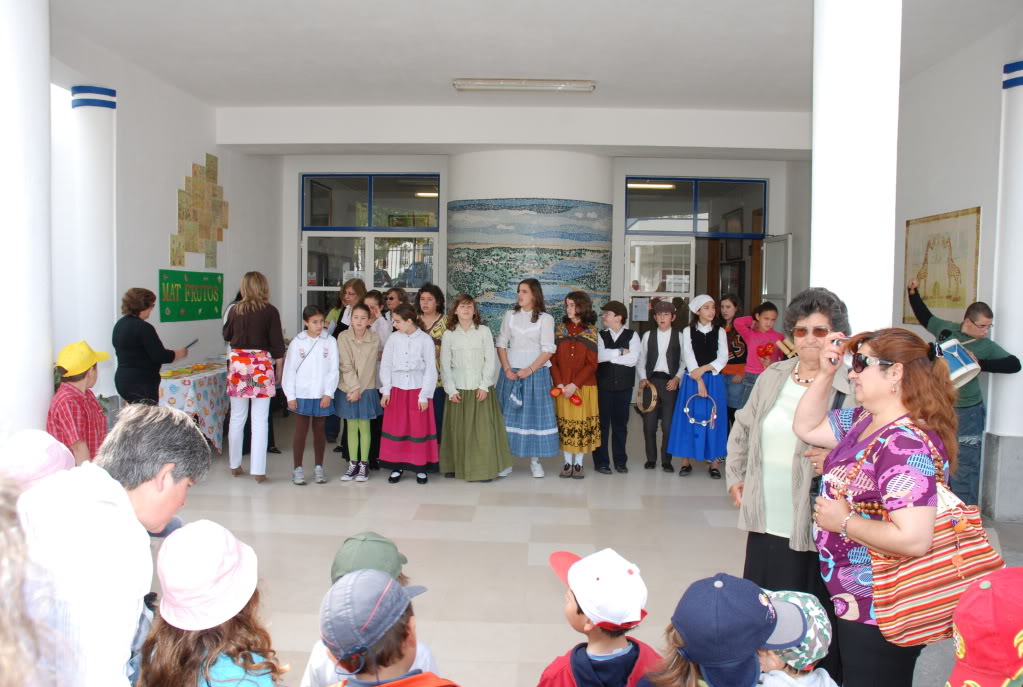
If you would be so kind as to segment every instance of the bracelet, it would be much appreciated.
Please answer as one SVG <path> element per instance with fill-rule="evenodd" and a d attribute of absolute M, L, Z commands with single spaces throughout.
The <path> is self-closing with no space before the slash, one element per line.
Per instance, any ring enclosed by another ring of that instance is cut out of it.
<path fill-rule="evenodd" d="M 851 518 L 855 515 L 855 511 L 850 510 L 842 522 L 840 529 L 840 535 L 842 539 L 848 541 L 849 539 L 847 532 L 847 525 Z"/>

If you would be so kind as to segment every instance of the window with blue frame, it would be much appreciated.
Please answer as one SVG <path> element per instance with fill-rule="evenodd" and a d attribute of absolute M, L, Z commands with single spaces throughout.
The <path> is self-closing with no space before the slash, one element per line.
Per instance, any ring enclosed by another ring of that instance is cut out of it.
<path fill-rule="evenodd" d="M 707 238 L 763 238 L 767 230 L 767 180 L 654 177 L 627 177 L 626 182 L 626 230 L 630 233 L 692 235 Z"/>
<path fill-rule="evenodd" d="M 310 174 L 302 176 L 302 230 L 423 231 L 439 231 L 439 175 L 391 174 L 369 175 L 349 175 Z"/>

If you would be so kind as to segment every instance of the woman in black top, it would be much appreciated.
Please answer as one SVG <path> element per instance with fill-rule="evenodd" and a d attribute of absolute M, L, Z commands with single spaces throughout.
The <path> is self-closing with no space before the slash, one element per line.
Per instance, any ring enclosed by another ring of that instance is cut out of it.
<path fill-rule="evenodd" d="M 126 403 L 138 403 L 157 404 L 160 381 L 160 366 L 183 359 L 189 351 L 185 348 L 170 350 L 164 347 L 153 325 L 147 321 L 156 303 L 156 296 L 152 291 L 142 288 L 130 288 L 122 298 L 121 308 L 123 316 L 113 327 L 112 341 L 117 359 L 117 369 L 115 375 L 115 384 L 118 394 Z"/>

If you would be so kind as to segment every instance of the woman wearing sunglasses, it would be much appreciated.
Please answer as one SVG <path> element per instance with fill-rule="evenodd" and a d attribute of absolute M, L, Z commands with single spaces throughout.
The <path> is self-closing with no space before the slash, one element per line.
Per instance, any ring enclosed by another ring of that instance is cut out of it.
<path fill-rule="evenodd" d="M 747 403 L 736 412 L 734 425 L 729 436 L 725 471 L 730 496 L 739 510 L 739 528 L 748 532 L 743 576 L 763 588 L 791 590 L 815 594 L 826 607 L 830 606 L 830 598 L 819 573 L 819 561 L 812 531 L 813 465 L 804 454 L 811 448 L 792 433 L 796 405 L 818 376 L 822 351 L 832 330 L 843 331 L 849 328 L 847 306 L 833 292 L 822 288 L 810 288 L 796 295 L 784 313 L 784 331 L 793 338 L 797 355 L 768 367 L 759 376 Z M 844 364 L 839 366 L 829 377 L 825 399 L 828 408 L 855 404 Z M 836 653 L 821 664 L 826 670 L 839 672 Z"/>
<path fill-rule="evenodd" d="M 815 501 L 815 535 L 823 578 L 831 596 L 836 617 L 834 638 L 843 657 L 855 657 L 855 670 L 845 670 L 843 687 L 912 685 L 914 668 L 922 647 L 899 647 L 884 640 L 873 614 L 871 551 L 906 557 L 923 556 L 930 548 L 937 508 L 936 477 L 946 478 L 956 467 L 956 396 L 947 365 L 933 346 L 906 329 L 885 329 L 858 335 L 843 343 L 841 333 L 829 334 L 821 352 L 820 370 L 797 407 L 793 429 L 802 441 L 831 449 L 823 464 L 822 494 Z M 828 411 L 827 398 L 836 366 L 829 361 L 842 359 L 847 353 L 851 362 L 849 376 L 859 408 Z"/>

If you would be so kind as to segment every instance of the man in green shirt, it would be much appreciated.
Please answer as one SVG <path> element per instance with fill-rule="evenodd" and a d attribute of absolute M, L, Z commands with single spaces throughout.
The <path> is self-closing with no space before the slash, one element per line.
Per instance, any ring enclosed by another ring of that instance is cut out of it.
<path fill-rule="evenodd" d="M 989 338 L 994 313 L 986 303 L 976 302 L 967 307 L 961 325 L 935 317 L 927 307 L 917 289 L 919 283 L 914 279 L 908 283 L 909 300 L 914 314 L 920 323 L 935 337 L 938 345 L 950 339 L 957 339 L 978 361 L 982 371 L 996 373 L 1015 373 L 1021 370 L 1020 361 Z M 978 377 L 959 388 L 956 406 L 958 417 L 958 470 L 951 475 L 951 490 L 968 505 L 977 504 L 979 500 L 979 485 L 982 454 L 982 441 L 986 418 L 984 403 Z"/>

